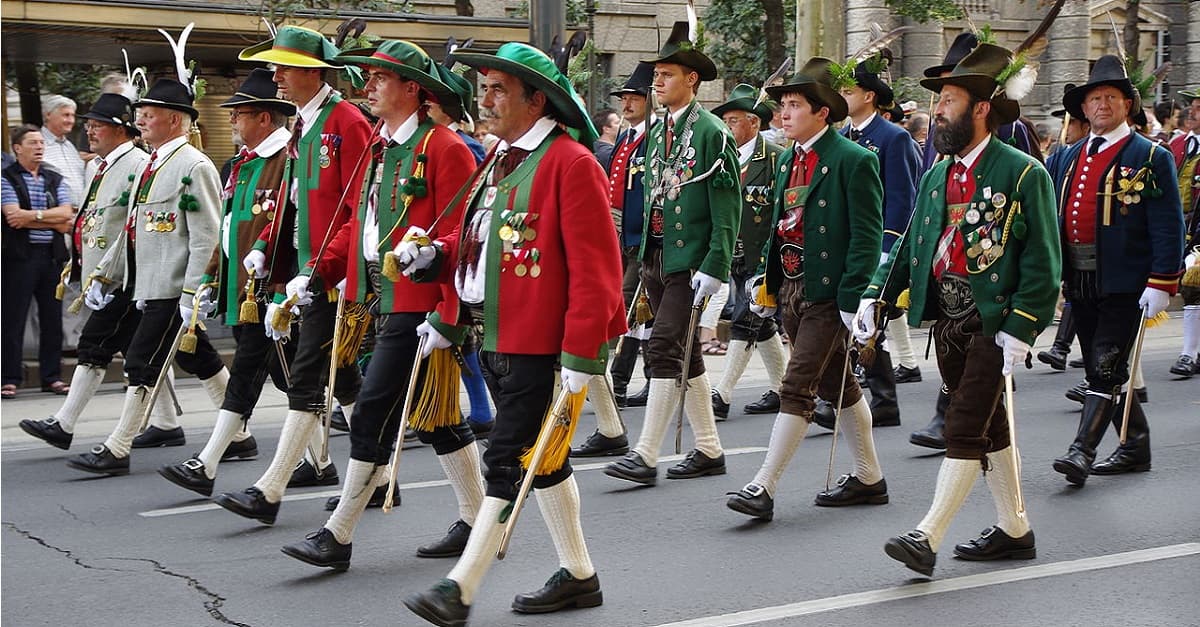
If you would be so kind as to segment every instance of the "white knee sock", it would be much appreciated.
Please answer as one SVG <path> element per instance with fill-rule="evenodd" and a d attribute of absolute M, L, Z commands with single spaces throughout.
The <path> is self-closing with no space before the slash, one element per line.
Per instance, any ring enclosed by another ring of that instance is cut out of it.
<path fill-rule="evenodd" d="M 83 364 L 76 366 L 68 394 L 62 406 L 54 415 L 60 426 L 66 433 L 73 433 L 75 425 L 83 410 L 94 396 L 102 382 L 107 369 Z"/>
<path fill-rule="evenodd" d="M 907 321 L 907 315 L 888 321 L 887 330 L 887 341 L 890 345 L 889 351 L 895 358 L 899 365 L 909 369 L 917 368 L 917 364 L 913 351 Z"/>
<path fill-rule="evenodd" d="M 244 424 L 243 415 L 225 410 L 219 410 L 216 424 L 204 448 L 197 457 L 203 463 L 206 476 L 210 479 L 214 479 L 222 456 L 236 434 L 242 430 Z"/>
<path fill-rule="evenodd" d="M 473 442 L 464 447 L 445 455 L 439 455 L 438 459 L 454 491 L 458 504 L 459 518 L 472 526 L 484 497 L 484 487 L 481 468 L 480 455 L 476 444 Z"/>
<path fill-rule="evenodd" d="M 623 434 L 625 430 L 616 405 L 615 400 L 610 392 L 606 374 L 591 376 L 587 390 L 587 395 L 597 417 L 598 432 L 607 437 L 614 438 Z"/>
<path fill-rule="evenodd" d="M 461 591 L 461 599 L 464 604 L 470 605 L 483 577 L 494 562 L 502 537 L 504 526 L 499 517 L 512 505 L 510 501 L 494 497 L 485 497 L 463 553 L 447 577 L 458 583 Z"/>
<path fill-rule="evenodd" d="M 981 466 L 979 460 L 944 458 L 938 474 L 933 502 L 927 514 L 916 527 L 927 535 L 932 551 L 937 551 L 951 522 L 969 495 Z"/>
<path fill-rule="evenodd" d="M 262 491 L 267 501 L 274 503 L 281 501 L 288 481 L 302 455 L 313 431 L 317 429 L 319 422 L 317 413 L 289 410 L 281 434 L 278 446 L 270 465 L 264 475 L 253 485 Z"/>
<path fill-rule="evenodd" d="M 348 463 L 345 477 L 343 481 L 341 497 L 336 508 L 323 527 L 329 530 L 340 544 L 348 544 L 352 542 L 355 529 L 375 489 L 376 478 L 375 473 L 386 466 L 377 468 L 373 463 L 356 460 L 351 458 Z"/>
<path fill-rule="evenodd" d="M 685 402 L 685 413 L 693 433 L 696 448 L 709 458 L 716 458 L 724 453 L 718 435 L 711 399 L 711 389 L 707 373 L 689 379 Z"/>
<path fill-rule="evenodd" d="M 1018 538 L 1029 532 L 1030 526 L 1027 515 L 1018 515 L 1017 490 L 1020 480 L 1019 460 L 1014 464 L 1011 446 L 999 451 L 987 454 L 991 471 L 985 473 L 986 482 L 992 495 L 997 512 L 999 527 L 1011 537 Z"/>
<path fill-rule="evenodd" d="M 349 402 L 351 403 L 341 404 L 343 412 L 344 417 L 348 426 L 353 413 L 353 410 L 356 404 L 355 402 Z"/>
<path fill-rule="evenodd" d="M 168 373 L 162 388 L 158 392 L 155 404 L 151 411 L 149 425 L 164 431 L 174 430 L 179 427 L 172 390 L 174 390 L 174 374 L 173 369 L 168 369 Z"/>
<path fill-rule="evenodd" d="M 141 417 L 149 401 L 150 388 L 146 386 L 130 386 L 126 389 L 121 418 L 114 430 L 103 444 L 115 457 L 120 458 L 129 456 L 133 439 L 136 435 L 141 425 Z"/>
<path fill-rule="evenodd" d="M 809 422 L 801 416 L 781 412 L 777 416 L 772 431 L 765 459 L 752 483 L 765 488 L 769 494 L 773 496 L 780 478 L 807 433 Z"/>
<path fill-rule="evenodd" d="M 783 377 L 785 373 L 787 360 L 789 355 L 783 344 L 781 335 L 777 333 L 768 339 L 757 343 L 757 349 L 765 368 L 769 381 L 770 389 L 777 392 L 781 389 Z"/>
<path fill-rule="evenodd" d="M 317 468 L 323 470 L 333 463 L 331 457 L 327 454 L 325 458 L 320 460 L 314 459 L 321 453 L 322 445 L 324 441 L 324 426 L 321 420 L 317 420 L 316 427 L 309 436 L 308 446 L 305 450 L 305 457 Z"/>
<path fill-rule="evenodd" d="M 649 382 L 649 390 L 642 431 L 638 441 L 633 450 L 652 468 L 656 466 L 662 441 L 670 421 L 674 419 L 678 400 L 678 387 L 673 379 L 653 378 Z"/>
<path fill-rule="evenodd" d="M 745 340 L 730 340 L 725 358 L 725 367 L 720 381 L 715 388 L 723 401 L 729 403 L 732 398 L 732 392 L 737 383 L 743 375 L 745 370 L 749 363 L 754 351 L 753 347 Z"/>
<path fill-rule="evenodd" d="M 855 461 L 855 470 L 853 474 L 863 483 L 869 485 L 876 483 L 883 478 L 873 439 L 872 416 L 868 401 L 864 397 L 852 406 L 843 410 L 838 422 L 844 436 L 854 455 Z"/>
<path fill-rule="evenodd" d="M 202 386 L 216 409 L 220 409 L 224 401 L 226 388 L 230 377 L 229 369 L 222 367 L 215 375 L 207 379 L 201 380 Z"/>
<path fill-rule="evenodd" d="M 1195 359 L 1200 348 L 1200 305 L 1186 305 L 1184 308 L 1183 319 L 1183 343 L 1181 355 L 1186 355 Z"/>
<path fill-rule="evenodd" d="M 561 567 L 566 568 L 575 579 L 587 579 L 593 576 L 595 571 L 586 546 L 580 519 L 580 498 L 576 481 L 573 475 L 565 480 L 549 488 L 535 490 L 537 501 L 559 557 Z"/>

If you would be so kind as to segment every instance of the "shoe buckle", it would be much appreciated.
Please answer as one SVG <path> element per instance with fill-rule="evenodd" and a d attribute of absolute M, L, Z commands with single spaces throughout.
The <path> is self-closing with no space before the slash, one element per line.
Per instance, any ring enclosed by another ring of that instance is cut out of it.
<path fill-rule="evenodd" d="M 180 465 L 190 470 L 197 471 L 204 469 L 204 463 L 197 458 L 190 458 L 186 460 Z"/>
<path fill-rule="evenodd" d="M 50 427 L 56 426 L 60 423 L 55 416 L 50 416 L 42 421 L 45 426 Z"/>
<path fill-rule="evenodd" d="M 989 538 L 996 531 L 997 527 L 993 526 L 985 530 L 981 533 L 980 538 Z"/>
<path fill-rule="evenodd" d="M 754 483 L 750 483 L 743 487 L 742 492 L 747 496 L 753 498 L 757 498 L 765 492 L 765 488 L 764 487 Z"/>
<path fill-rule="evenodd" d="M 842 474 L 838 479 L 836 483 L 839 487 L 843 486 L 852 478 L 852 474 Z"/>
<path fill-rule="evenodd" d="M 103 454 L 107 451 L 106 447 L 102 444 L 98 444 L 91 448 L 91 453 L 98 456 Z"/>

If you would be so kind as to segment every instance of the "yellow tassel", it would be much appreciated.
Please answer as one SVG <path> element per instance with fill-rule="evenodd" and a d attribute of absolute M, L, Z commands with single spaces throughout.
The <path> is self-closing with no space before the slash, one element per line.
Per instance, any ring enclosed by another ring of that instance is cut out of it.
<path fill-rule="evenodd" d="M 1147 330 L 1155 327 L 1162 323 L 1166 322 L 1170 319 L 1168 313 L 1164 311 L 1158 314 L 1153 318 L 1147 319 L 1145 325 Z"/>
<path fill-rule="evenodd" d="M 635 309 L 635 325 L 643 324 L 653 319 L 653 312 L 646 294 L 643 291 L 638 297 Z"/>
<path fill-rule="evenodd" d="M 395 256 L 394 252 L 390 251 L 384 254 L 380 272 L 382 276 L 393 282 L 398 282 L 402 276 L 399 265 Z"/>
<path fill-rule="evenodd" d="M 423 383 L 408 423 L 416 431 L 430 432 L 439 427 L 446 427 L 458 424 L 462 419 L 460 404 L 460 368 L 451 349 L 435 349 L 424 364 Z"/>
<path fill-rule="evenodd" d="M 1200 287 L 1200 263 L 1187 268 L 1182 278 L 1181 285 L 1185 287 Z"/>
<path fill-rule="evenodd" d="M 287 298 L 276 310 L 274 318 L 268 321 L 273 327 L 277 331 L 285 335 L 289 333 L 294 316 L 291 310 L 297 301 L 293 298 Z"/>
<path fill-rule="evenodd" d="M 764 307 L 777 307 L 776 295 L 768 294 L 765 281 L 757 286 L 754 298 L 754 302 Z"/>
<path fill-rule="evenodd" d="M 186 353 L 195 353 L 197 347 L 198 339 L 194 328 L 190 328 L 184 336 L 180 340 L 178 351 Z"/>
<path fill-rule="evenodd" d="M 201 132 L 197 124 L 193 123 L 188 136 L 188 142 L 198 150 L 203 151 L 203 141 Z"/>
<path fill-rule="evenodd" d="M 67 311 L 72 314 L 77 314 L 81 309 L 84 301 L 84 297 L 82 294 L 78 297 L 68 306 Z"/>
<path fill-rule="evenodd" d="M 55 296 L 56 300 L 62 301 L 65 296 L 65 290 L 70 278 L 71 270 L 71 262 L 64 263 L 63 269 L 60 274 L 60 280 L 55 289 Z"/>
<path fill-rule="evenodd" d="M 557 418 L 559 422 L 552 431 L 540 465 L 536 470 L 535 474 L 541 476 L 552 474 L 562 468 L 565 464 L 570 452 L 570 447 L 587 394 L 586 388 L 580 392 L 569 396 L 564 416 Z M 532 461 L 533 449 L 531 448 L 521 455 L 520 460 L 523 468 L 527 469 Z M 546 419 L 556 419 L 547 415 Z"/>
<path fill-rule="evenodd" d="M 246 296 L 239 309 L 238 320 L 239 324 L 253 323 L 255 324 L 260 322 L 258 309 L 258 305 L 255 299 L 255 278 L 252 276 L 247 279 L 245 287 Z"/>
<path fill-rule="evenodd" d="M 372 319 L 369 310 L 369 304 L 360 303 L 346 300 L 340 322 L 339 343 L 337 347 L 338 363 L 340 367 L 349 366 L 357 360 L 359 349 L 368 330 Z"/>
<path fill-rule="evenodd" d="M 905 289 L 897 298 L 896 304 L 897 308 L 901 309 L 906 310 L 910 307 L 910 298 L 911 298 L 909 289 Z"/>

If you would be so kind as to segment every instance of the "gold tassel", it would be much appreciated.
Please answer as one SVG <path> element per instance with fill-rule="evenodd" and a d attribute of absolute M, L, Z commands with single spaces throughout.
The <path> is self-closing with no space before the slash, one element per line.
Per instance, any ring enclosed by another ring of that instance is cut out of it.
<path fill-rule="evenodd" d="M 291 325 L 295 315 L 291 309 L 296 304 L 296 298 L 287 298 L 276 310 L 274 318 L 268 321 L 276 331 L 285 335 L 289 333 Z"/>
<path fill-rule="evenodd" d="M 910 289 L 906 289 L 897 297 L 896 306 L 897 308 L 905 310 L 909 309 L 911 301 Z"/>
<path fill-rule="evenodd" d="M 1168 312 L 1164 311 L 1158 314 L 1153 318 L 1147 319 L 1145 325 L 1147 329 L 1153 328 L 1169 320 Z"/>
<path fill-rule="evenodd" d="M 71 269 L 71 262 L 69 261 L 64 264 L 63 269 L 60 275 L 60 280 L 55 289 L 55 299 L 61 302 L 65 296 L 65 289 L 70 279 Z"/>
<path fill-rule="evenodd" d="M 76 314 L 79 313 L 81 309 L 84 302 L 84 297 L 82 293 L 67 307 L 67 311 L 72 314 Z"/>
<path fill-rule="evenodd" d="M 201 132 L 197 124 L 193 122 L 188 137 L 188 142 L 198 150 L 203 151 L 203 142 Z"/>
<path fill-rule="evenodd" d="M 396 258 L 394 252 L 390 251 L 384 254 L 380 272 L 382 276 L 393 282 L 398 282 L 402 275 Z"/>
<path fill-rule="evenodd" d="M 188 329 L 187 333 L 180 339 L 178 351 L 191 354 L 197 350 L 198 339 L 194 327 Z"/>
<path fill-rule="evenodd" d="M 1185 287 L 1200 287 L 1200 263 L 1187 268 L 1182 278 L 1181 285 Z"/>
<path fill-rule="evenodd" d="M 344 306 L 343 315 L 340 321 L 339 343 L 336 347 L 339 367 L 345 367 L 354 363 L 357 359 L 359 349 L 368 330 L 372 319 L 369 310 L 369 304 L 360 303 L 347 300 Z"/>
<path fill-rule="evenodd" d="M 458 424 L 462 418 L 460 403 L 460 368 L 451 349 L 435 349 L 427 359 L 424 369 L 423 387 L 420 391 L 409 419 L 409 426 L 418 431 L 429 432 L 438 427 L 448 427 Z"/>
<path fill-rule="evenodd" d="M 251 276 L 247 281 L 245 288 L 246 296 L 239 309 L 238 320 L 239 324 L 244 324 L 249 323 L 256 324 L 261 322 L 258 309 L 258 304 L 255 298 L 255 279 Z"/>
<path fill-rule="evenodd" d="M 635 308 L 635 325 L 643 324 L 653 319 L 653 312 L 646 294 L 643 290 L 638 296 Z"/>
<path fill-rule="evenodd" d="M 564 467 L 570 452 L 570 448 L 583 406 L 587 396 L 586 386 L 581 392 L 569 395 L 564 416 L 558 418 L 547 416 L 546 419 L 554 419 L 558 421 L 550 435 L 540 466 L 536 470 L 535 475 L 542 476 L 551 474 Z M 531 448 L 521 455 L 520 460 L 523 468 L 527 469 L 532 460 L 533 449 Z"/>

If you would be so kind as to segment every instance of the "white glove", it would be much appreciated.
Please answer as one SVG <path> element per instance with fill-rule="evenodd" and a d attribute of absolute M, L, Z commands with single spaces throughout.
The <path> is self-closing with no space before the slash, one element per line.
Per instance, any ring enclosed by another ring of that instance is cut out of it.
<path fill-rule="evenodd" d="M 433 245 L 425 246 L 420 246 L 416 238 L 427 236 L 427 232 L 419 226 L 411 226 L 400 243 L 395 248 L 393 252 L 404 276 L 410 276 L 417 271 L 429 268 L 436 258 L 436 249 Z"/>
<path fill-rule="evenodd" d="M 427 357 L 436 349 L 444 349 L 449 348 L 453 345 L 451 341 L 443 336 L 438 330 L 426 321 L 421 323 L 416 330 L 418 338 L 423 337 L 427 338 L 421 356 L 423 358 Z"/>
<path fill-rule="evenodd" d="M 144 299 L 140 299 L 135 301 L 135 305 L 136 309 L 140 311 L 144 311 L 147 305 L 147 301 Z"/>
<path fill-rule="evenodd" d="M 108 305 L 114 298 L 115 294 L 106 294 L 104 291 L 104 285 L 98 281 L 93 281 L 89 286 L 88 290 L 84 297 L 85 306 L 94 311 L 99 311 Z"/>
<path fill-rule="evenodd" d="M 874 299 L 864 299 L 860 299 L 860 303 L 857 311 L 854 315 L 851 330 L 856 340 L 861 344 L 865 344 L 877 333 L 875 309 L 878 305 L 878 301 Z"/>
<path fill-rule="evenodd" d="M 1151 287 L 1146 287 L 1139 301 L 1139 306 L 1143 308 L 1144 314 L 1147 319 L 1155 318 L 1161 312 L 1165 311 L 1170 301 L 1170 296 L 1166 291 Z"/>
<path fill-rule="evenodd" d="M 773 317 L 775 315 L 777 308 L 758 304 L 755 299 L 760 285 L 764 284 L 766 279 L 765 275 L 757 275 L 747 280 L 746 285 L 746 292 L 750 301 L 749 310 L 755 315 L 765 319 Z"/>
<path fill-rule="evenodd" d="M 1012 375 L 1015 364 L 1024 363 L 1027 355 L 1030 349 L 1030 345 L 1005 332 L 1001 331 L 996 334 L 995 343 L 1003 350 L 1003 364 L 1002 375 L 1007 376 Z"/>
<path fill-rule="evenodd" d="M 702 272 L 697 271 L 691 278 L 691 286 L 695 293 L 693 306 L 698 306 L 707 298 L 716 294 L 721 290 L 724 283 L 718 279 Z"/>
<path fill-rule="evenodd" d="M 290 334 L 290 324 L 288 329 L 283 331 L 276 330 L 273 323 L 277 315 L 281 314 L 282 305 L 277 303 L 272 303 L 268 305 L 264 319 L 264 332 L 266 337 L 274 341 L 278 341 L 287 338 Z M 293 314 L 298 313 L 298 309 L 294 306 L 292 309 Z"/>
<path fill-rule="evenodd" d="M 1190 253 L 1185 257 L 1184 268 L 1185 270 L 1190 267 L 1199 263 L 1200 263 L 1200 253 Z"/>
<path fill-rule="evenodd" d="M 347 278 L 344 278 L 336 284 L 336 288 L 340 293 L 344 295 L 346 290 L 347 282 Z"/>
<path fill-rule="evenodd" d="M 880 257 L 879 264 L 880 265 L 882 265 L 887 261 L 889 257 L 889 253 L 887 252 L 882 252 Z"/>
<path fill-rule="evenodd" d="M 266 260 L 265 253 L 259 250 L 251 250 L 244 258 L 242 263 L 246 270 L 250 274 L 256 279 L 261 279 L 267 277 Z"/>
<path fill-rule="evenodd" d="M 214 300 L 215 292 L 213 286 L 203 287 L 198 293 L 197 302 L 200 317 L 209 317 L 212 312 L 216 310 L 217 304 Z"/>
<path fill-rule="evenodd" d="M 302 306 L 309 305 L 312 301 L 312 297 L 308 289 L 311 278 L 306 275 L 298 275 L 288 282 L 285 289 L 288 299 L 293 299 L 296 304 Z"/>
<path fill-rule="evenodd" d="M 562 387 L 570 394 L 576 394 L 586 389 L 592 375 L 571 369 L 563 366 L 561 369 Z"/>
<path fill-rule="evenodd" d="M 839 311 L 840 316 L 842 321 L 844 325 L 851 334 L 854 330 L 854 321 L 857 314 L 843 311 Z"/>
<path fill-rule="evenodd" d="M 193 313 L 193 308 L 189 305 L 183 304 L 181 303 L 179 307 L 179 312 L 184 325 L 189 325 L 192 319 Z"/>

